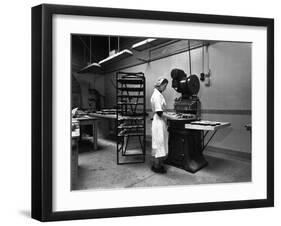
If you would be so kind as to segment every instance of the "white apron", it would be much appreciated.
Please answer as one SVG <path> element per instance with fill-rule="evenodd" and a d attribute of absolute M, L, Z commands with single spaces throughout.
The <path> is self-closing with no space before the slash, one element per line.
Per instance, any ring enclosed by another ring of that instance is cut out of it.
<path fill-rule="evenodd" d="M 159 117 L 156 112 L 159 111 L 164 111 L 166 108 L 166 104 L 165 100 L 163 96 L 158 90 L 159 89 L 154 89 L 154 91 L 151 97 L 151 103 L 153 115 L 152 128 L 152 154 L 155 158 L 164 157 L 168 154 L 168 137 L 167 126 L 165 121 L 163 117 Z"/>

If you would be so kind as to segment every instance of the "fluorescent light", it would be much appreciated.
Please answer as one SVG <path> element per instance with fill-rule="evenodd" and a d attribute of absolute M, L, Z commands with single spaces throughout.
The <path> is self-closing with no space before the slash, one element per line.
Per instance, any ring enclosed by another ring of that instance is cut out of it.
<path fill-rule="evenodd" d="M 156 46 L 167 42 L 172 40 L 168 39 L 161 39 L 149 38 L 147 39 L 146 39 L 133 45 L 132 46 L 131 48 L 135 50 L 140 51 Z"/>
<path fill-rule="evenodd" d="M 135 44 L 130 48 L 134 49 L 138 49 L 138 47 L 143 46 L 149 44 L 149 43 L 154 41 L 155 40 L 157 39 L 150 38 L 145 40 L 144 40 Z"/>
<path fill-rule="evenodd" d="M 130 51 L 126 49 L 122 51 L 108 57 L 100 61 L 99 60 L 99 64 L 103 66 L 104 65 L 109 63 L 113 63 L 128 57 L 134 54 Z"/>
<path fill-rule="evenodd" d="M 79 71 L 77 72 L 80 73 L 100 73 L 102 72 L 101 67 L 101 65 L 97 63 L 94 63 L 90 64 L 87 66 L 83 68 Z"/>

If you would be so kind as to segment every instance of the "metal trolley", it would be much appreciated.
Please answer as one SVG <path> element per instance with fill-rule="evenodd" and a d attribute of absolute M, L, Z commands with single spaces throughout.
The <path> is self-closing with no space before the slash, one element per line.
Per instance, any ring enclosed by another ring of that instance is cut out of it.
<path fill-rule="evenodd" d="M 116 72 L 116 88 L 117 122 L 117 164 L 124 164 L 143 163 L 145 162 L 146 146 L 146 119 L 145 96 L 145 78 L 144 73 L 140 72 L 136 73 L 120 72 Z"/>

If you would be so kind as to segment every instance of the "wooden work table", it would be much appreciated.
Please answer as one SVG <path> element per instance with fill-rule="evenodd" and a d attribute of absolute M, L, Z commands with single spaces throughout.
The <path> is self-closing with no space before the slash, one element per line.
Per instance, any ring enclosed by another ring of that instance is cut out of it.
<path fill-rule="evenodd" d="M 75 183 L 77 179 L 78 169 L 78 154 L 79 150 L 78 145 L 78 141 L 81 137 L 81 133 L 80 129 L 81 125 L 91 125 L 92 127 L 93 135 L 93 139 L 92 141 L 93 145 L 93 149 L 96 150 L 97 148 L 97 118 L 86 115 L 82 116 L 81 116 L 74 118 L 72 118 L 72 126 L 76 125 L 72 131 L 72 137 L 71 141 L 72 145 L 71 152 L 71 189 L 75 189 Z"/>
<path fill-rule="evenodd" d="M 76 126 L 74 128 L 74 130 L 72 130 L 71 144 L 71 189 L 72 191 L 75 187 L 75 183 L 77 179 L 78 171 L 78 141 L 80 136 L 79 121 L 75 119 L 72 119 L 72 126 Z"/>
<path fill-rule="evenodd" d="M 76 118 L 75 119 L 79 122 L 79 126 L 87 125 L 91 125 L 92 126 L 93 138 L 92 142 L 93 144 L 93 149 L 96 150 L 97 150 L 97 118 L 95 117 L 90 116 L 86 115 L 82 116 L 80 116 Z M 81 136 L 81 131 L 80 133 L 80 138 Z"/>

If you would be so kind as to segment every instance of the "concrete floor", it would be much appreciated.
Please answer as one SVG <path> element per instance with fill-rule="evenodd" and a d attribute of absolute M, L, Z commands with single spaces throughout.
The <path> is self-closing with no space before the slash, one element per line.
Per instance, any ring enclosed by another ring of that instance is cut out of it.
<path fill-rule="evenodd" d="M 79 144 L 78 174 L 77 179 L 73 184 L 73 190 L 95 189 L 116 188 L 139 187 L 164 186 L 171 185 L 205 184 L 214 183 L 245 182 L 251 181 L 251 161 L 246 159 L 236 158 L 232 156 L 228 158 L 227 155 L 220 155 L 209 152 L 205 149 L 205 157 L 208 162 L 208 166 L 193 174 L 181 169 L 171 166 L 167 166 L 167 174 L 156 174 L 150 170 L 151 162 L 150 156 L 151 148 L 147 147 L 146 163 L 119 165 L 116 164 L 116 142 L 107 140 L 99 139 L 98 142 L 98 150 L 94 151 L 92 150 L 92 146 L 84 141 Z"/>

